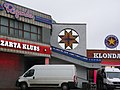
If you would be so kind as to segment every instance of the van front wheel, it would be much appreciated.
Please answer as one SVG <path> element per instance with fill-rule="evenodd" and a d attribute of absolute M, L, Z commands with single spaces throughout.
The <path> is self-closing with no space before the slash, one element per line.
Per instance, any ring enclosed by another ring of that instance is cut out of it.
<path fill-rule="evenodd" d="M 27 90 L 27 88 L 28 88 L 26 83 L 21 83 L 20 87 L 21 89 L 22 90 Z"/>
<path fill-rule="evenodd" d="M 69 88 L 68 84 L 62 84 L 61 88 L 63 89 L 61 90 L 69 90 Z"/>

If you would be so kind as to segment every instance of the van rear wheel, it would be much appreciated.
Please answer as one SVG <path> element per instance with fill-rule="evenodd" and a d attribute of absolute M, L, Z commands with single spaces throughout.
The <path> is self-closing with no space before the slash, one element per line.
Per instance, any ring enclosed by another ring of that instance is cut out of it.
<path fill-rule="evenodd" d="M 62 84 L 61 88 L 63 89 L 61 90 L 69 90 L 69 88 L 68 84 Z"/>
<path fill-rule="evenodd" d="M 21 89 L 22 90 L 27 90 L 27 88 L 28 88 L 26 83 L 21 83 L 20 87 Z"/>

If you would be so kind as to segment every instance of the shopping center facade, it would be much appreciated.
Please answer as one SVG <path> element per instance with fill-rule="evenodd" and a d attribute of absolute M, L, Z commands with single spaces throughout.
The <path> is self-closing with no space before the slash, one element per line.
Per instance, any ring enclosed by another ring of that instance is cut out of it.
<path fill-rule="evenodd" d="M 34 10 L 18 5 L 2 0 L 0 0 L 0 87 L 15 87 L 15 82 L 18 77 L 29 68 L 35 64 L 44 64 L 50 59 L 51 55 L 50 38 L 52 30 L 52 20 L 51 16 Z"/>
<path fill-rule="evenodd" d="M 14 88 L 16 79 L 24 72 L 32 66 L 37 64 L 39 65 L 44 64 L 42 65 L 49 64 L 73 64 L 77 67 L 78 79 L 78 87 L 82 87 L 82 82 L 87 82 L 92 78 L 94 83 L 96 78 L 90 75 L 96 73 L 94 72 L 91 73 L 91 70 L 96 70 L 102 66 L 100 65 L 110 62 L 110 58 L 105 58 L 105 60 L 101 59 L 108 56 L 108 54 L 104 54 L 107 52 L 101 51 L 98 54 L 98 51 L 93 51 L 95 53 L 91 55 L 92 51 L 91 50 L 87 50 L 86 47 L 86 23 L 53 23 L 52 16 L 44 13 L 33 10 L 32 9 L 9 2 L 2 0 L 0 0 L 0 57 L 0 87 L 9 87 Z M 112 54 L 116 54 L 117 60 L 113 62 L 119 63 L 118 57 L 120 57 L 117 51 L 116 51 Z M 110 56 L 109 54 L 109 57 L 115 57 L 115 55 Z M 101 58 L 98 57 L 103 57 Z"/>

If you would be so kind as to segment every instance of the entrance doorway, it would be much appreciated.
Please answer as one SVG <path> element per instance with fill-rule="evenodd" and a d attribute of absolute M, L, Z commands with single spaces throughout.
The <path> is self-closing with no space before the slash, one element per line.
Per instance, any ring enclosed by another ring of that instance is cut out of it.
<path fill-rule="evenodd" d="M 44 65 L 45 63 L 45 58 L 43 57 L 25 57 L 24 61 L 24 65 L 25 69 L 24 67 L 25 71 L 32 67 L 34 65 Z"/>

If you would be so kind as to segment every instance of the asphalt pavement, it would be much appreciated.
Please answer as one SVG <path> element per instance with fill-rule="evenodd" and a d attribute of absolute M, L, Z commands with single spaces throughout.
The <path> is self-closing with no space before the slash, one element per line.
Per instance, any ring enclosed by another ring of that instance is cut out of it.
<path fill-rule="evenodd" d="M 30 88 L 32 89 L 28 89 L 31 90 L 61 90 L 61 88 Z M 21 90 L 18 88 L 0 88 L 0 90 Z M 83 90 L 81 89 L 70 89 L 73 90 Z"/>

